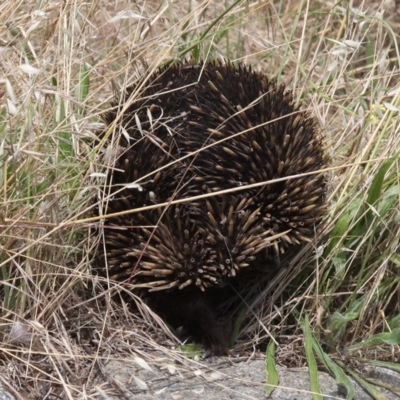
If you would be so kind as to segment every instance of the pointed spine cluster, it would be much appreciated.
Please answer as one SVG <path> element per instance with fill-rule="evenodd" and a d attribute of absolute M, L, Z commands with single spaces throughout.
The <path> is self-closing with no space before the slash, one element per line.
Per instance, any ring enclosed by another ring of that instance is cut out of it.
<path fill-rule="evenodd" d="M 209 62 L 200 65 L 174 64 L 159 70 L 142 83 L 126 89 L 123 102 L 117 101 L 105 119 L 109 127 L 117 121 L 114 137 L 119 150 L 117 160 L 108 173 L 108 186 L 104 192 L 105 215 L 157 204 L 169 204 L 158 208 L 105 219 L 104 237 L 109 276 L 119 281 L 129 280 L 152 291 L 197 287 L 203 291 L 212 286 L 221 286 L 255 262 L 267 264 L 291 247 L 312 240 L 326 210 L 325 194 L 326 186 L 324 174 L 318 172 L 327 165 L 321 136 L 314 120 L 294 104 L 290 93 L 263 75 L 229 63 Z M 170 202 L 202 195 L 209 196 L 176 204 Z M 219 193 L 233 188 L 245 189 L 226 193 Z"/>

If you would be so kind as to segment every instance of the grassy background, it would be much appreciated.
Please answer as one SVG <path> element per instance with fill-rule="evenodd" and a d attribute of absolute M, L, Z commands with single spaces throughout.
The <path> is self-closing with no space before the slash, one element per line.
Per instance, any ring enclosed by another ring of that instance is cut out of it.
<path fill-rule="evenodd" d="M 287 365 L 312 365 L 315 356 L 319 366 L 331 371 L 337 366 L 356 369 L 372 359 L 387 361 L 394 368 L 400 353 L 399 159 L 400 117 L 400 53 L 399 49 L 400 15 L 396 1 L 181 1 L 93 1 L 5 0 L 0 3 L 0 317 L 0 370 L 5 386 L 22 399 L 41 399 L 50 391 L 65 398 L 95 398 L 90 385 L 97 369 L 112 353 L 115 358 L 134 354 L 155 364 L 159 354 L 192 367 L 185 354 L 171 349 L 178 344 L 167 328 L 136 299 L 142 314 L 131 314 L 126 304 L 114 304 L 109 297 L 114 287 L 101 291 L 90 270 L 92 242 L 89 237 L 95 222 L 88 219 L 97 188 L 103 183 L 99 150 L 90 145 L 114 92 L 168 61 L 182 57 L 198 59 L 226 58 L 247 64 L 288 85 L 320 123 L 332 163 L 329 174 L 330 208 L 326 230 L 313 246 L 301 252 L 288 269 L 282 271 L 264 292 L 253 297 L 254 311 L 236 321 L 234 354 L 248 354 L 255 346 L 264 350 L 272 332 L 276 335 L 277 349 L 267 348 L 271 358 Z"/>

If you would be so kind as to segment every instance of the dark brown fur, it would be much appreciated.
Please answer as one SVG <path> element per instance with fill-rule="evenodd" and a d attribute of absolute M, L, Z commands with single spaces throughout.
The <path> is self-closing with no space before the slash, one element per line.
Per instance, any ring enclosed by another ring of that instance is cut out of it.
<path fill-rule="evenodd" d="M 104 232 L 105 258 L 98 270 L 104 274 L 107 265 L 109 278 L 137 284 L 146 292 L 151 306 L 173 324 L 185 326 L 193 337 L 215 353 L 223 353 L 227 347 L 229 332 L 229 321 L 218 314 L 216 305 L 209 301 L 210 288 L 217 291 L 250 267 L 262 273 L 278 265 L 280 257 L 287 249 L 312 239 L 326 209 L 325 200 L 326 184 L 322 174 L 300 176 L 268 185 L 269 180 L 310 173 L 325 167 L 326 163 L 322 140 L 314 120 L 293 104 L 291 94 L 263 75 L 229 63 L 209 62 L 203 64 L 171 64 L 125 90 L 104 119 L 109 128 L 100 135 L 108 146 L 115 146 L 116 159 L 108 172 L 108 185 L 101 197 L 103 214 L 116 213 L 263 182 L 265 185 L 180 203 L 106 219 Z M 141 187 L 125 186 L 134 182 Z"/>
<path fill-rule="evenodd" d="M 169 291 L 151 296 L 149 298 L 149 304 L 167 323 L 176 328 L 181 328 L 178 335 L 183 339 L 189 338 L 201 344 L 215 355 L 221 355 L 226 353 L 229 344 L 232 328 L 232 321 L 220 312 L 216 303 L 218 299 L 218 290 L 211 297 L 208 290 L 206 293 L 199 290 L 185 289 L 181 291 L 177 290 Z M 222 295 L 227 292 L 220 290 L 221 301 L 224 300 Z"/>

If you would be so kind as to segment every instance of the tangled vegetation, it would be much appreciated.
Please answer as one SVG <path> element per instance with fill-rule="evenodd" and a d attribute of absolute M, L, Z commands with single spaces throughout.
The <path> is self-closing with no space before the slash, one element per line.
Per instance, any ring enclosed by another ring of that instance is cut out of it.
<path fill-rule="evenodd" d="M 293 1 L 137 1 L 19 1 L 3 0 L 0 5 L 0 307 L 0 371 L 3 386 L 20 399 L 42 399 L 50 393 L 61 398 L 95 399 L 100 390 L 95 380 L 96 371 L 111 357 L 129 356 L 156 367 L 161 355 L 179 368 L 198 368 L 168 328 L 141 300 L 118 284 L 100 282 L 92 273 L 93 254 L 97 243 L 89 239 L 100 220 L 92 215 L 93 198 L 105 182 L 101 172 L 102 147 L 92 145 L 95 133 L 102 128 L 101 119 L 116 91 L 169 61 L 179 59 L 227 59 L 249 65 L 293 89 L 295 97 L 321 125 L 331 162 L 328 181 L 330 207 L 325 228 L 314 244 L 302 249 L 290 265 L 263 285 L 250 289 L 234 323 L 231 354 L 247 355 L 251 351 L 266 352 L 269 366 L 277 362 L 290 366 L 308 365 L 313 375 L 318 367 L 331 372 L 352 398 L 352 388 L 343 371 L 361 381 L 374 396 L 374 389 L 359 372 L 364 364 L 376 363 L 398 370 L 400 338 L 399 173 L 400 131 L 400 15 L 394 1 L 371 2 Z M 130 310 L 126 295 L 136 304 L 138 311 Z M 118 302 L 112 294 L 125 293 Z"/>

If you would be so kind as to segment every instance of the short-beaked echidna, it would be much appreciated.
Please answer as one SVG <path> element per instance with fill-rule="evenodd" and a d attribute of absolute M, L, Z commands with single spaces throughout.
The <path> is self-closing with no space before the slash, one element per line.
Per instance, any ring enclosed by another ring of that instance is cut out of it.
<path fill-rule="evenodd" d="M 228 283 L 231 278 L 240 276 L 242 270 L 254 268 L 266 270 L 279 264 L 280 255 L 290 248 L 312 239 L 326 209 L 325 199 L 326 185 L 324 174 L 317 172 L 326 166 L 323 141 L 315 120 L 294 104 L 291 93 L 262 74 L 243 66 L 213 61 L 194 65 L 186 62 L 170 64 L 143 78 L 135 85 L 129 87 L 115 100 L 105 118 L 107 129 L 99 136 L 114 144 L 115 161 L 108 171 L 107 185 L 102 196 L 101 215 L 115 214 L 104 219 L 104 229 L 102 233 L 104 262 L 99 269 L 118 282 L 128 282 L 157 298 L 155 310 L 188 328 L 191 334 L 213 352 L 220 353 L 226 349 L 227 325 L 208 302 L 207 295 Z M 133 211 L 151 205 L 147 210 Z"/>

